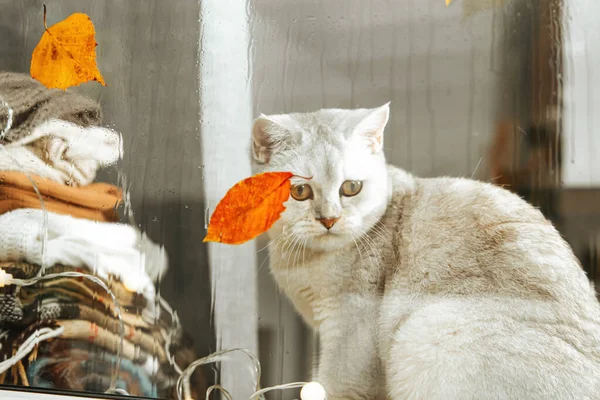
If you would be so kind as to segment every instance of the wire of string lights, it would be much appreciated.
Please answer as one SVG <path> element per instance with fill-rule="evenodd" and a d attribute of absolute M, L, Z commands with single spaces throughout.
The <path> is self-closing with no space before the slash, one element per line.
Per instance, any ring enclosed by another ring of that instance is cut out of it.
<path fill-rule="evenodd" d="M 170 363 L 175 367 L 180 376 L 177 383 L 178 400 L 192 400 L 189 380 L 195 369 L 202 365 L 223 361 L 226 355 L 235 352 L 240 352 L 248 356 L 253 367 L 251 372 L 256 382 L 256 392 L 250 396 L 249 400 L 259 399 L 264 400 L 264 394 L 271 391 L 298 388 L 302 388 L 300 395 L 302 400 L 326 400 L 326 394 L 324 388 L 318 382 L 295 382 L 268 387 L 260 389 L 259 385 L 261 373 L 261 367 L 258 358 L 247 349 L 237 348 L 221 350 L 193 362 L 183 371 L 175 362 L 169 351 L 168 342 L 165 347 Z M 81 278 L 88 279 L 102 287 L 110 296 L 115 306 L 115 312 L 119 322 L 119 335 L 120 341 L 116 353 L 117 362 L 113 371 L 109 388 L 106 393 L 128 394 L 124 391 L 116 388 L 125 335 L 124 325 L 118 301 L 113 293 L 102 280 L 95 276 L 87 274 L 71 271 L 34 277 L 30 279 L 17 279 L 0 268 L 0 288 L 7 285 L 30 286 L 42 281 L 63 278 Z M 60 327 L 56 329 L 42 328 L 20 346 L 14 356 L 0 364 L 0 371 L 9 368 L 29 353 L 36 344 L 42 341 L 57 337 L 62 333 L 64 328 Z M 206 400 L 214 390 L 219 390 L 229 400 L 231 400 L 231 395 L 227 390 L 219 385 L 213 385 L 206 391 Z"/>

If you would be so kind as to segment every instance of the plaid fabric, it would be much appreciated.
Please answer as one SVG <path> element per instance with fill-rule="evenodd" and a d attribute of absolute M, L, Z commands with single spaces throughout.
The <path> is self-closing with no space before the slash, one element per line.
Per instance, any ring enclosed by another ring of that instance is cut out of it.
<path fill-rule="evenodd" d="M 7 322 L 12 323 L 20 321 L 23 317 L 23 307 L 20 300 L 16 295 L 17 289 L 15 286 L 7 286 L 0 288 L 0 323 Z"/>
<path fill-rule="evenodd" d="M 133 306 L 137 309 L 142 309 L 146 307 L 146 300 L 143 295 L 128 291 L 116 276 L 112 276 L 107 280 L 103 280 L 119 301 L 120 305 Z M 0 268 L 13 275 L 13 277 L 23 279 L 29 279 L 38 275 L 41 266 L 24 262 L 0 262 Z M 45 269 L 45 275 L 66 272 L 91 273 L 87 269 L 56 264 Z M 76 279 L 68 279 L 74 282 L 78 282 L 94 291 L 99 296 L 110 299 L 105 290 L 95 283 L 88 279 L 80 278 Z M 53 281 L 40 282 L 40 285 L 46 286 Z"/>
<path fill-rule="evenodd" d="M 12 285 L 0 289 L 0 361 L 10 358 L 19 346 L 39 328 L 65 326 L 66 330 L 62 337 L 41 343 L 37 349 L 37 357 L 26 357 L 23 361 L 29 386 L 102 392 L 108 387 L 115 362 L 115 343 L 118 339 L 119 323 L 115 316 L 112 300 L 100 286 L 86 279 L 72 278 L 58 278 L 51 281 L 44 281 L 32 286 L 18 288 Z M 125 329 L 127 347 L 121 365 L 122 370 L 119 374 L 118 386 L 133 395 L 176 398 L 175 386 L 178 376 L 165 357 L 164 348 L 167 338 L 171 340 L 170 352 L 182 368 L 197 358 L 190 337 L 184 337 L 180 329 L 174 326 L 169 314 L 164 312 L 154 320 L 142 317 L 146 304 L 145 298 L 141 295 L 129 292 L 118 279 L 111 278 L 107 283 L 120 302 Z M 21 262 L 6 262 L 0 264 L 3 269 L 17 278 L 27 279 L 36 276 L 40 270 L 39 266 Z M 193 375 L 194 397 L 199 398 L 203 396 L 206 386 L 202 370 Z M 76 268 L 56 265 L 46 269 L 46 274 L 73 271 L 86 272 Z M 16 369 L 11 369 L 5 377 L 7 383 L 25 383 Z M 156 365 L 156 369 L 149 371 L 147 365 Z M 147 363 L 152 359 L 161 360 L 156 363 Z"/>

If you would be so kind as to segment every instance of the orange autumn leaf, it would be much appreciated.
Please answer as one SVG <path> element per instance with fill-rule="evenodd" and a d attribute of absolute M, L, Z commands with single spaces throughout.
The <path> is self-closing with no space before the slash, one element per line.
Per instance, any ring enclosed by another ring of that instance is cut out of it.
<path fill-rule="evenodd" d="M 49 28 L 46 27 L 46 9 L 44 5 L 44 24 L 45 30 L 32 55 L 30 70 L 31 76 L 49 88 L 64 89 L 90 81 L 97 81 L 106 87 L 105 82 L 96 64 L 96 52 L 95 29 L 90 17 L 82 13 L 76 13 Z"/>
<path fill-rule="evenodd" d="M 229 244 L 240 244 L 250 240 L 267 231 L 277 220 L 285 209 L 283 203 L 288 199 L 290 191 L 290 178 L 294 175 L 288 172 L 270 172 L 253 176 L 239 182 L 230 189 L 219 203 L 211 217 L 206 237 L 203 242 L 217 242 Z"/>

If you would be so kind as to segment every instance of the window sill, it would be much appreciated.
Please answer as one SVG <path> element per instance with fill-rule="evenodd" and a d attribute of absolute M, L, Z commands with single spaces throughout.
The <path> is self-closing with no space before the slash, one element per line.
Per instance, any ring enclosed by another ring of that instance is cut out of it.
<path fill-rule="evenodd" d="M 99 395 L 90 393 L 89 395 L 79 392 L 70 393 L 64 392 L 49 393 L 38 389 L 15 387 L 2 387 L 0 390 L 0 399 L 5 400 L 84 400 L 103 400 L 107 399 L 120 400 L 144 399 L 139 397 L 129 396 L 127 397 L 115 395 Z"/>
<path fill-rule="evenodd" d="M 0 390 L 0 398 L 3 400 L 65 400 L 84 399 L 97 400 L 101 400 L 96 397 L 77 397 L 61 395 L 51 394 L 47 394 L 32 392 L 20 391 L 4 390 Z"/>

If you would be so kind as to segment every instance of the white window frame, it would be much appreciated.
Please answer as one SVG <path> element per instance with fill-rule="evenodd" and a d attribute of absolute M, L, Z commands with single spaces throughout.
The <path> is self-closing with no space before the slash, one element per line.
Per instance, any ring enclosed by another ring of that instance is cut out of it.
<path fill-rule="evenodd" d="M 249 146 L 252 121 L 252 100 L 251 59 L 249 29 L 249 17 L 246 2 L 237 0 L 201 0 L 200 5 L 199 79 L 200 93 L 200 122 L 202 155 L 205 168 L 205 203 L 211 212 L 229 188 L 239 181 L 251 175 L 250 150 Z M 215 330 L 217 349 L 244 348 L 258 356 L 258 308 L 256 256 L 256 246 L 254 242 L 233 246 L 210 243 L 208 249 L 212 286 Z M 248 357 L 240 353 L 231 355 L 239 362 L 222 363 L 220 384 L 229 391 L 234 399 L 248 399 L 254 391 L 251 374 L 252 366 Z"/>
<path fill-rule="evenodd" d="M 600 34 L 598 22 L 600 18 L 600 3 L 593 1 L 564 0 L 563 25 L 563 60 L 564 70 L 563 85 L 564 103 L 562 121 L 564 138 L 563 169 L 563 182 L 565 188 L 581 188 L 600 187 L 600 164 L 597 160 L 600 156 L 600 115 L 597 111 L 600 101 L 600 80 L 595 76 L 597 67 L 600 63 L 600 52 L 597 45 L 597 39 Z"/>

